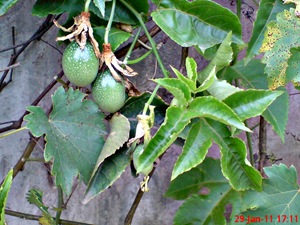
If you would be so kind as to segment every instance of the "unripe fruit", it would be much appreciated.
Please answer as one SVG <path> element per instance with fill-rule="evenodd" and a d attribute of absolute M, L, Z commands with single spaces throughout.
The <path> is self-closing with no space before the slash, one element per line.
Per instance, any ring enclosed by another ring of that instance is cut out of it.
<path fill-rule="evenodd" d="M 64 73 L 70 82 L 77 86 L 82 87 L 86 86 L 92 83 L 96 76 L 98 71 L 99 65 L 99 61 L 94 52 L 92 45 L 88 41 L 84 49 L 80 49 L 79 45 L 74 41 L 68 45 L 63 54 L 62 60 L 62 64 Z"/>
<path fill-rule="evenodd" d="M 142 153 L 144 150 L 144 146 L 145 145 L 141 144 L 137 146 L 133 154 L 133 163 L 136 170 L 137 168 L 140 163 L 139 158 Z M 153 169 L 153 164 L 151 164 L 151 165 L 147 167 L 147 168 L 142 171 L 140 171 L 140 174 L 143 174 L 144 176 L 148 176 L 149 174 Z"/>
<path fill-rule="evenodd" d="M 95 101 L 98 105 L 101 111 L 111 113 L 113 113 L 120 109 L 123 106 L 126 99 L 126 98 L 124 82 L 122 79 L 122 82 L 117 82 L 112 76 L 109 70 L 104 70 L 106 71 L 99 73 L 92 85 L 92 94 Z"/>

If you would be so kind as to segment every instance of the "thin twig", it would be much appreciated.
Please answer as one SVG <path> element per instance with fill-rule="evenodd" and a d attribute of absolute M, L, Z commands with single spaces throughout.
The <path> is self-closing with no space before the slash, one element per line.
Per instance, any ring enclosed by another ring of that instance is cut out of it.
<path fill-rule="evenodd" d="M 25 149 L 22 155 L 16 164 L 13 169 L 13 178 L 22 170 L 23 170 L 25 163 L 29 161 L 27 160 L 30 156 L 34 149 L 34 148 L 38 142 L 38 141 L 40 137 L 34 137 L 31 135 L 29 136 L 31 136 L 30 140 Z M 47 112 L 46 114 L 49 115 L 52 110 L 52 106 Z M 2 184 L 4 180 L 0 183 Z"/>
<path fill-rule="evenodd" d="M 126 55 L 131 45 L 131 43 L 129 43 L 129 44 L 125 46 L 119 50 L 116 51 L 115 54 L 118 57 L 116 58 L 121 58 L 121 57 Z M 137 43 L 135 44 L 134 49 L 136 49 L 143 46 L 139 42 L 146 43 L 149 41 L 147 35 L 144 34 L 139 38 Z M 157 25 L 154 25 L 149 31 L 150 36 L 153 37 L 158 34 L 161 30 Z"/>
<path fill-rule="evenodd" d="M 264 174 L 263 169 L 264 165 L 265 167 L 266 159 L 266 151 L 267 147 L 266 145 L 267 135 L 266 122 L 262 116 L 260 116 L 260 120 L 259 135 L 259 154 L 258 169 L 262 175 Z"/>
<path fill-rule="evenodd" d="M 52 26 L 53 24 L 53 19 L 57 19 L 61 16 L 60 15 L 56 16 L 52 15 L 48 15 L 44 22 L 29 40 L 26 44 L 24 44 L 12 57 L 11 55 L 10 61 L 8 64 L 8 66 L 10 66 L 16 63 L 16 61 L 19 56 L 29 45 L 32 41 L 40 39 Z M 7 69 L 3 74 L 0 80 L 0 92 L 7 84 L 7 82 L 4 82 L 8 74 L 8 73 Z"/>
<path fill-rule="evenodd" d="M 12 30 L 12 44 L 15 45 L 15 38 L 16 40 L 15 35 L 15 28 L 13 25 Z M 5 83 L 9 83 L 12 82 L 13 72 L 15 70 L 11 69 L 10 72 L 10 74 L 8 82 Z M 14 47 L 13 51 L 13 55 L 17 54 L 16 53 L 16 49 Z"/>
<path fill-rule="evenodd" d="M 1 68 L 0 71 L 1 72 L 13 69 L 14 68 L 20 66 L 20 63 L 15 63 L 15 64 L 8 66 L 4 68 Z"/>
<path fill-rule="evenodd" d="M 72 196 L 79 184 L 78 180 L 76 179 L 77 182 L 74 184 L 70 195 L 68 197 L 64 204 L 65 209 L 66 208 L 68 204 L 68 203 Z"/>
<path fill-rule="evenodd" d="M 40 40 L 51 47 L 57 51 L 62 55 L 63 54 L 62 51 L 50 43 L 46 41 L 41 38 Z"/>
<path fill-rule="evenodd" d="M 40 139 L 39 138 L 31 137 L 31 138 L 25 149 L 25 150 L 20 158 L 16 164 L 13 169 L 13 178 L 22 170 L 23 170 L 25 164 L 33 151 L 35 146 L 36 146 L 36 142 Z"/>
<path fill-rule="evenodd" d="M 16 129 L 20 128 L 23 121 L 24 116 L 28 114 L 28 113 L 26 110 L 23 115 L 16 121 L 12 121 L 12 124 L 8 126 L 1 128 L 0 129 L 0 133 L 1 133 L 5 132 L 9 130 Z M 44 97 L 54 86 L 57 82 L 56 80 L 52 80 L 52 81 L 44 90 L 31 104 L 32 106 L 36 106 Z M 63 71 L 60 71 L 57 77 L 61 78 L 63 75 Z M 6 123 L 5 121 L 3 124 Z"/>
<path fill-rule="evenodd" d="M 39 219 L 42 217 L 40 216 L 24 213 L 22 213 L 14 211 L 7 209 L 5 209 L 5 214 L 8 215 L 21 218 L 22 219 L 32 220 L 39 221 Z M 68 225 L 93 225 L 91 224 L 78 222 L 74 221 L 64 220 L 60 219 L 62 220 L 59 220 L 59 224 Z"/>
<path fill-rule="evenodd" d="M 141 188 L 140 188 L 136 195 L 136 196 L 126 217 L 124 223 L 124 225 L 131 225 L 134 215 L 144 194 L 144 193 Z M 153 169 L 148 176 L 149 176 L 149 178 L 148 182 L 150 182 L 150 180 L 156 168 L 155 166 Z"/>
<path fill-rule="evenodd" d="M 189 48 L 187 47 L 182 47 L 181 55 L 181 59 L 180 63 L 179 70 L 181 73 L 183 72 L 186 66 L 185 67 L 186 63 L 186 59 L 188 56 Z"/>

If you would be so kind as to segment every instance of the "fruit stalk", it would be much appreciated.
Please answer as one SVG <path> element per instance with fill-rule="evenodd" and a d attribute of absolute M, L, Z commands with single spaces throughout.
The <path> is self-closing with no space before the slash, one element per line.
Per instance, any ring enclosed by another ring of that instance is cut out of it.
<path fill-rule="evenodd" d="M 84 8 L 84 12 L 89 12 L 89 6 L 91 2 L 91 0 L 86 0 Z"/>
<path fill-rule="evenodd" d="M 104 44 L 108 44 L 109 43 L 108 41 L 108 37 L 111 27 L 115 11 L 116 1 L 117 0 L 113 0 L 111 12 L 109 20 L 107 25 L 106 28 L 104 39 Z"/>

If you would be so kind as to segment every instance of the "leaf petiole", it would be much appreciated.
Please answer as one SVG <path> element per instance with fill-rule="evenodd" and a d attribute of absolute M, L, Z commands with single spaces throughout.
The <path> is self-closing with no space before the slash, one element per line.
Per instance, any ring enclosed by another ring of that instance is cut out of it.
<path fill-rule="evenodd" d="M 129 60 L 125 63 L 128 64 L 135 64 L 142 61 L 143 60 L 149 56 L 153 51 L 152 49 L 146 52 L 146 53 L 139 57 L 133 60 Z"/>
<path fill-rule="evenodd" d="M 128 60 L 129 59 L 135 45 L 138 39 L 141 29 L 139 28 L 131 45 L 127 53 L 123 62 L 125 63 L 123 64 L 127 64 Z"/>
<path fill-rule="evenodd" d="M 3 138 L 11 135 L 17 133 L 26 129 L 27 129 L 26 125 L 25 127 L 22 127 L 13 131 L 8 132 L 2 135 L 0 135 L 0 138 Z"/>

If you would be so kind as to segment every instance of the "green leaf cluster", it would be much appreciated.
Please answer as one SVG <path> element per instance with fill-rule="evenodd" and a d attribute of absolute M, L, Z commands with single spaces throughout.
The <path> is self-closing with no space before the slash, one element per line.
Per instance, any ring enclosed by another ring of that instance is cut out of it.
<path fill-rule="evenodd" d="M 263 191 L 259 192 L 254 190 L 242 191 L 237 191 L 229 184 L 227 179 L 223 175 L 219 160 L 207 158 L 200 165 L 180 175 L 173 180 L 164 196 L 179 200 L 185 200 L 179 208 L 174 218 L 174 224 L 225 224 L 236 224 L 237 217 L 240 224 L 249 224 L 251 221 L 253 224 L 266 223 L 274 224 L 283 222 L 283 220 L 288 224 L 298 224 L 297 213 L 299 209 L 299 186 L 297 182 L 297 173 L 295 167 L 288 168 L 283 164 L 266 167 L 264 170 L 268 178 L 263 179 L 261 187 Z M 250 218 L 259 218 L 262 220 L 254 222 Z M 230 216 L 224 218 L 228 212 Z M 228 205 L 231 205 L 229 212 Z"/>
<path fill-rule="evenodd" d="M 246 90 L 235 87 L 226 81 L 216 77 L 216 72 L 221 70 L 230 63 L 232 54 L 231 41 L 231 33 L 229 33 L 217 51 L 214 58 L 204 70 L 198 73 L 195 61 L 191 58 L 187 58 L 186 62 L 187 76 L 185 76 L 177 70 L 172 68 L 177 78 L 163 78 L 153 80 L 173 94 L 174 98 L 166 112 L 165 120 L 151 140 L 139 158 L 139 165 L 137 172 L 142 171 L 148 167 L 171 146 L 184 130 L 189 126 L 182 153 L 178 158 L 175 164 L 172 175 L 172 180 L 181 174 L 192 169 L 201 163 L 205 158 L 208 150 L 214 141 L 220 147 L 222 171 L 224 175 L 229 181 L 230 185 L 236 190 L 245 190 L 250 189 L 261 190 L 261 177 L 258 171 L 247 163 L 246 154 L 246 147 L 243 141 L 233 136 L 237 129 L 252 132 L 244 125 L 243 120 L 260 115 L 284 92 L 278 91 L 248 89 Z M 209 96 L 201 95 L 204 91 L 210 92 Z M 198 119 L 196 123 L 194 119 Z M 190 127 L 191 120 L 193 122 Z"/>
<path fill-rule="evenodd" d="M 175 215 L 174 224 L 227 224 L 224 215 L 228 203 L 233 207 L 229 223 L 234 224 L 234 215 L 263 217 L 267 215 L 296 215 L 299 208 L 297 174 L 294 167 L 288 168 L 282 164 L 264 169 L 268 178 L 263 179 L 260 173 L 248 162 L 246 143 L 237 135 L 243 132 L 252 132 L 244 121 L 257 116 L 263 116 L 283 141 L 288 117 L 289 107 L 288 92 L 283 88 L 278 88 L 290 82 L 297 84 L 300 80 L 299 54 L 300 48 L 298 37 L 300 24 L 296 9 L 292 9 L 281 0 L 261 0 L 251 38 L 248 44 L 244 60 L 238 60 L 238 54 L 245 46 L 242 37 L 242 28 L 239 17 L 228 9 L 210 0 L 152 0 L 156 7 L 151 14 L 154 22 L 173 40 L 182 47 L 193 47 L 210 62 L 199 72 L 194 58 L 186 57 L 186 75 L 173 67 L 174 77 L 157 78 L 152 80 L 174 96 L 169 106 L 157 96 L 146 93 L 128 99 L 118 113 L 107 117 L 100 111 L 95 103 L 87 99 L 85 94 L 78 90 L 58 88 L 52 97 L 53 109 L 48 116 L 40 107 L 31 106 L 27 108 L 29 114 L 23 119 L 28 122 L 26 126 L 36 138 L 44 135 L 47 143 L 44 154 L 45 161 L 52 163 L 52 173 L 55 177 L 56 183 L 67 194 L 71 193 L 74 177 L 81 179 L 87 186 L 83 202 L 86 203 L 112 185 L 122 174 L 134 158 L 137 173 L 154 168 L 153 164 L 175 142 L 182 142 L 182 151 L 175 162 L 166 196 L 179 200 L 185 200 Z M 147 0 L 127 0 L 128 8 L 118 0 L 109 37 L 113 52 L 132 35 L 120 29 L 120 23 L 135 28 L 139 26 L 143 19 L 147 19 L 149 4 Z M 67 23 L 73 23 L 72 17 L 79 15 L 85 7 L 84 1 L 57 0 L 53 1 L 37 0 L 32 10 L 32 14 L 40 17 L 67 12 L 69 16 Z M 101 47 L 104 38 L 105 28 L 112 9 L 112 1 L 92 0 L 89 8 L 94 34 Z M 159 127 L 152 138 L 139 137 L 137 141 L 134 147 L 128 148 L 126 143 L 130 137 L 134 139 L 138 123 L 138 115 L 144 114 L 149 104 L 155 107 L 155 126 Z M 42 200 L 42 193 L 32 189 L 28 195 L 28 201 L 38 206 L 43 212 L 40 224 L 55 224 Z M 220 152 L 220 160 L 208 158 L 207 154 L 212 145 L 218 145 Z M 0 17 L 18 1 L 0 1 Z M 9 188 L 3 188 L 2 202 L 1 223 L 4 219 L 4 206 Z M 252 58 L 260 53 L 264 53 L 262 60 Z M 156 54 L 160 66 L 162 65 L 160 57 Z M 138 149 L 132 155 L 131 149 Z"/>

